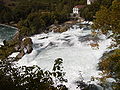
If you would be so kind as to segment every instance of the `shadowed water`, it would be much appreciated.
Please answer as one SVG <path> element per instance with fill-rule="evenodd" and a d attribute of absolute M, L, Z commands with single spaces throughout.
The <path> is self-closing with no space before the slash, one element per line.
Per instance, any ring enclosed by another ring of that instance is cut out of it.
<path fill-rule="evenodd" d="M 17 29 L 7 26 L 0 25 L 0 42 L 1 44 L 3 40 L 10 40 L 16 32 L 17 30 Z"/>

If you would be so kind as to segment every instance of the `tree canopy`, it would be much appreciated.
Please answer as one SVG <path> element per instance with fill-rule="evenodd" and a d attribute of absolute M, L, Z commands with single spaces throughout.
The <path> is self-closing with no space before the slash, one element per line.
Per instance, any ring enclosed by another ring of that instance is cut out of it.
<path fill-rule="evenodd" d="M 113 4 L 109 7 L 107 6 L 102 6 L 100 10 L 96 13 L 96 19 L 94 20 L 94 24 L 92 26 L 93 29 L 99 31 L 100 31 L 104 34 L 109 36 L 107 37 L 112 39 L 114 43 L 112 43 L 111 48 L 113 48 L 112 50 L 104 54 L 100 61 L 99 66 L 100 70 L 102 70 L 102 74 L 104 79 L 109 78 L 113 78 L 115 81 L 112 85 L 113 90 L 119 90 L 120 88 L 120 2 L 119 0 L 115 0 L 111 3 Z"/>
<path fill-rule="evenodd" d="M 115 40 L 115 43 L 116 41 L 117 45 L 120 45 L 120 12 L 119 14 L 120 8 L 120 1 L 115 0 L 109 8 L 105 7 L 102 6 L 100 10 L 100 12 L 99 10 L 96 14 L 96 19 L 94 21 L 93 29 L 97 29 L 102 31 L 104 34 L 108 33 L 108 31 L 111 31 L 113 33 L 112 36 Z"/>
<path fill-rule="evenodd" d="M 33 66 L 26 67 L 26 66 L 19 67 L 15 65 L 15 64 L 10 61 L 12 59 L 7 59 L 3 61 L 0 61 L 0 89 L 3 90 L 68 90 L 66 86 L 62 84 L 64 83 L 62 82 L 67 82 L 66 78 L 65 80 L 64 78 L 65 72 L 63 72 L 62 67 L 63 60 L 60 58 L 59 58 L 55 60 L 55 64 L 54 64 L 52 72 L 43 70 L 39 67 L 35 65 Z M 58 82 L 55 82 L 56 81 Z"/>

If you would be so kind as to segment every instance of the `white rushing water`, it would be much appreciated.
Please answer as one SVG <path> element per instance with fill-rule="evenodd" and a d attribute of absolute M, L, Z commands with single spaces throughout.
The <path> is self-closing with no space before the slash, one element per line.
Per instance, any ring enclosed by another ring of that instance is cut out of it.
<path fill-rule="evenodd" d="M 0 39 L 0 45 L 3 45 L 3 41 L 4 40 Z"/>
<path fill-rule="evenodd" d="M 98 43 L 99 43 L 99 49 L 93 49 L 89 44 L 93 42 L 92 40 L 97 41 L 98 38 L 94 39 L 93 40 L 91 36 L 90 37 L 91 31 L 92 30 L 86 29 L 81 28 L 83 29 L 78 28 L 75 24 L 74 28 L 70 28 L 68 31 L 61 33 L 53 33 L 53 32 L 46 34 L 39 34 L 32 37 L 31 37 L 34 44 L 34 48 L 31 54 L 27 54 L 20 60 L 18 61 L 19 65 L 24 65 L 28 66 L 33 65 L 38 65 L 43 69 L 48 70 L 52 70 L 53 64 L 54 64 L 54 60 L 58 58 L 62 58 L 64 60 L 63 62 L 64 70 L 66 73 L 66 77 L 68 80 L 67 86 L 68 86 L 70 90 L 76 90 L 76 86 L 74 83 L 75 81 L 79 79 L 80 75 L 79 74 L 81 73 L 83 78 L 85 82 L 89 82 L 92 76 L 94 77 L 98 77 L 100 71 L 97 70 L 97 64 L 99 61 L 99 59 L 106 50 L 107 52 L 107 48 L 110 44 L 111 40 L 106 38 L 104 35 L 99 36 L 100 39 Z"/>

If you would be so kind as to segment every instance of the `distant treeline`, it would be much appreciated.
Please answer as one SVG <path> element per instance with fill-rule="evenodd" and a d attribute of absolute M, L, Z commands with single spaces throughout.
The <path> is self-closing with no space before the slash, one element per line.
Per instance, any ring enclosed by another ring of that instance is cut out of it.
<path fill-rule="evenodd" d="M 3 0 L 1 1 L 0 2 L 0 23 L 14 24 L 18 24 L 18 28 L 20 29 L 20 33 L 22 33 L 22 35 L 31 35 L 42 32 L 42 31 L 46 29 L 46 27 L 47 27 L 52 24 L 57 23 L 57 24 L 62 23 L 70 19 L 70 13 L 72 12 L 72 8 L 76 5 L 78 5 L 82 4 L 86 5 L 86 7 L 80 10 L 81 17 L 85 18 L 85 20 L 89 20 L 89 21 L 93 20 L 94 17 L 96 12 L 99 10 L 101 5 L 109 7 L 111 4 L 113 0 L 98 0 L 90 5 L 88 5 L 87 7 L 86 2 L 88 0 Z"/>
<path fill-rule="evenodd" d="M 17 22 L 21 20 L 22 19 L 28 18 L 26 17 L 31 13 L 38 12 L 36 11 L 47 12 L 45 11 L 54 12 L 52 11 L 59 13 L 63 12 L 69 14 L 71 11 L 72 13 L 72 8 L 76 5 L 82 4 L 86 5 L 86 1 L 88 0 L 4 0 L 0 1 L 0 22 L 3 23 L 8 23 L 12 21 Z M 95 0 L 97 1 L 92 4 L 93 5 L 88 5 L 88 6 L 81 10 L 81 16 L 85 18 L 87 20 L 92 20 L 95 15 L 96 11 L 98 11 L 99 10 L 101 5 L 106 6 L 107 4 L 108 8 L 111 4 L 113 0 Z"/>
<path fill-rule="evenodd" d="M 41 32 L 46 27 L 52 24 L 57 23 L 61 23 L 67 20 L 69 20 L 69 15 L 71 11 L 73 6 L 79 3 L 85 3 L 85 2 L 70 0 L 2 0 L 0 3 L 0 23 L 8 23 L 6 24 L 15 23 L 13 24 L 19 23 L 18 28 L 22 31 L 20 31 L 23 35 L 23 33 L 27 35 L 33 35 L 33 34 Z M 30 29 L 29 30 L 29 31 L 26 30 Z M 26 32 L 28 33 L 25 33 Z"/>
<path fill-rule="evenodd" d="M 84 0 L 79 1 L 79 0 L 76 1 L 72 0 L 2 0 L 0 3 L 0 22 L 3 23 L 8 23 L 12 21 L 17 22 L 18 22 L 22 19 L 28 18 L 27 17 L 28 15 L 35 12 L 39 11 L 44 12 L 55 12 L 59 13 L 64 12 L 68 14 L 71 12 L 73 6 L 80 3 L 84 3 L 84 4 L 87 2 L 83 2 Z"/>

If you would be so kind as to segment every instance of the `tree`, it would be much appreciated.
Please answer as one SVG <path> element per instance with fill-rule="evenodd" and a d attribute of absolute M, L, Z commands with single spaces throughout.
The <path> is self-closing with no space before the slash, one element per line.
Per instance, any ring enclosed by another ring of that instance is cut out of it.
<path fill-rule="evenodd" d="M 12 12 L 11 9 L 2 4 L 0 4 L 0 22 L 3 23 L 8 23 L 13 20 Z"/>
<path fill-rule="evenodd" d="M 94 20 L 94 23 L 92 27 L 94 28 L 92 29 L 96 29 L 100 30 L 105 34 L 109 32 L 107 31 L 112 31 L 113 35 L 111 36 L 116 40 L 113 40 L 117 43 L 118 47 L 120 43 L 120 36 L 119 38 L 120 32 L 120 22 L 119 24 L 120 20 L 120 12 L 119 14 L 120 8 L 120 1 L 115 0 L 115 2 L 114 0 L 110 8 L 102 7 L 101 6 L 101 10 L 96 13 L 96 20 Z"/>
<path fill-rule="evenodd" d="M 101 7 L 100 12 L 99 10 L 96 14 L 96 19 L 94 20 L 94 24 L 92 26 L 93 29 L 96 30 L 101 31 L 103 34 L 108 35 L 108 38 L 111 38 L 115 44 L 112 44 L 111 46 L 113 49 L 113 50 L 110 51 L 104 54 L 99 64 L 99 69 L 102 70 L 102 75 L 103 77 L 101 78 L 102 82 L 105 81 L 106 78 L 112 78 L 116 81 L 114 82 L 113 82 L 112 86 L 113 90 L 119 90 L 120 88 L 120 12 L 119 14 L 120 8 L 120 2 L 119 0 L 115 0 L 111 3 L 113 4 L 108 8 L 109 7 Z M 114 49 L 113 47 L 117 47 L 115 48 Z M 105 84 L 106 83 L 102 84 L 105 85 Z"/>
<path fill-rule="evenodd" d="M 120 49 L 116 49 L 109 52 L 105 53 L 104 53 L 103 57 L 101 59 L 103 60 L 99 62 L 99 70 L 102 70 L 102 78 L 100 78 L 101 83 L 102 81 L 102 86 L 106 87 L 107 86 L 106 79 L 109 78 L 113 78 L 114 80 L 114 81 L 112 85 L 113 90 L 119 90 L 120 88 Z"/>
<path fill-rule="evenodd" d="M 61 70 L 62 59 L 59 58 L 55 60 L 55 62 L 53 72 L 47 71 L 43 71 L 40 67 L 36 66 L 25 67 L 27 66 L 18 67 L 15 65 L 10 61 L 12 59 L 8 59 L 0 62 L 0 89 L 3 90 L 68 90 L 65 85 L 64 86 L 61 82 L 61 84 L 57 84 L 57 86 L 54 86 L 54 83 L 53 78 L 56 78 L 58 81 L 63 82 L 65 81 L 61 80 L 64 78 L 63 72 L 60 71 Z M 59 74 L 58 72 L 59 71 Z"/>

